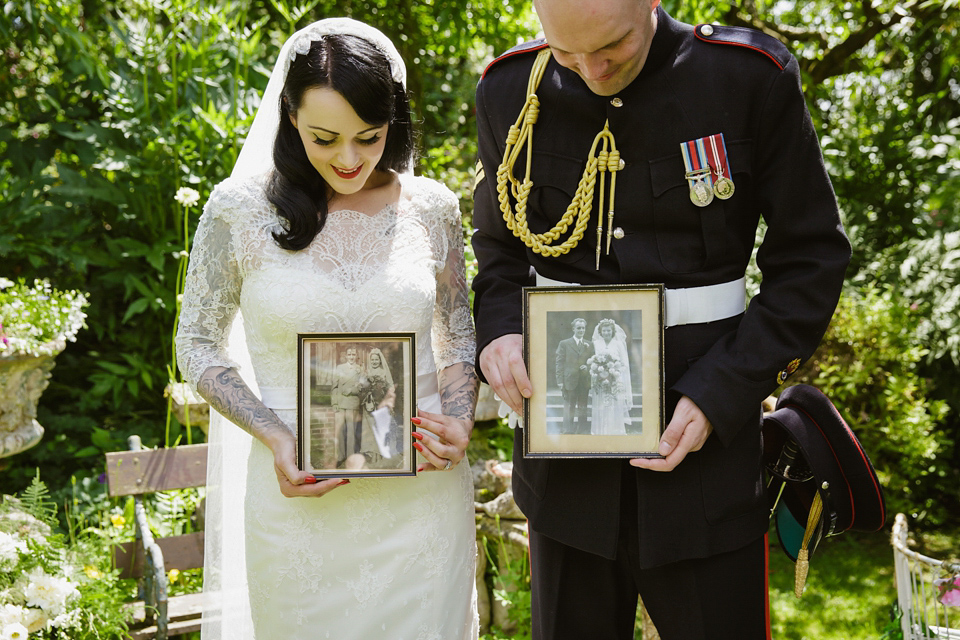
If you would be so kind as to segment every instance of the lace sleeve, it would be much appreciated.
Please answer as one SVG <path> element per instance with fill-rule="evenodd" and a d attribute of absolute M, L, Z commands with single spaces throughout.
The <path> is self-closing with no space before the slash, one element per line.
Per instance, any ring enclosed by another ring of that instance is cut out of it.
<path fill-rule="evenodd" d="M 463 235 L 458 202 L 452 192 L 446 191 L 439 200 L 437 214 L 434 224 L 442 225 L 443 235 L 438 247 L 443 265 L 437 277 L 437 292 L 432 330 L 434 353 L 438 371 L 460 362 L 474 364 L 476 343 L 469 303 L 468 289 L 465 272 Z"/>
<path fill-rule="evenodd" d="M 226 346 L 230 325 L 237 313 L 242 278 L 236 254 L 235 228 L 237 203 L 235 195 L 230 194 L 224 184 L 219 184 L 214 190 L 205 206 L 196 231 L 186 278 L 176 341 L 178 364 L 188 382 L 195 388 L 201 375 L 211 366 L 237 367 L 227 356 Z"/>

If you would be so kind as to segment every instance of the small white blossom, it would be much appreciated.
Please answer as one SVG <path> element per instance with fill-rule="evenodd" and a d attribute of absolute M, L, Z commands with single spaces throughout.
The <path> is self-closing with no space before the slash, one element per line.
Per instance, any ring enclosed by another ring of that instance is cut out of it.
<path fill-rule="evenodd" d="M 24 608 L 13 604 L 0 605 L 0 629 L 3 629 L 14 623 L 22 623 L 24 619 Z"/>
<path fill-rule="evenodd" d="M 0 531 L 0 566 L 16 562 L 20 553 L 24 553 L 28 550 L 26 543 L 15 536 Z"/>
<path fill-rule="evenodd" d="M 178 189 L 174 199 L 184 207 L 193 207 L 199 202 L 200 196 L 199 192 L 192 188 L 188 187 L 182 187 Z"/>
<path fill-rule="evenodd" d="M 21 623 L 10 623 L 12 624 L 5 625 L 0 632 L 0 640 L 27 640 L 28 636 L 28 630 Z"/>
<path fill-rule="evenodd" d="M 79 630 L 82 628 L 83 616 L 83 612 L 79 609 L 74 609 L 59 615 L 50 621 L 50 626 L 62 629 L 68 629 Z"/>
<path fill-rule="evenodd" d="M 13 286 L 14 282 L 4 277 L 0 277 L 0 289 L 4 289 Z"/>

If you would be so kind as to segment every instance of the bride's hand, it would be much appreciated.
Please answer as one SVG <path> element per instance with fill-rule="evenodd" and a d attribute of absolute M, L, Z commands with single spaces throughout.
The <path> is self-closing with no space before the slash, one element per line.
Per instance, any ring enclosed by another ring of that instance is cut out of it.
<path fill-rule="evenodd" d="M 418 466 L 418 472 L 423 471 L 450 470 L 465 458 L 473 423 L 442 414 L 428 412 L 420 410 L 417 417 L 413 418 L 413 422 L 423 431 L 428 431 L 438 437 L 433 438 L 426 434 L 414 432 L 415 446 L 429 463 Z"/>
<path fill-rule="evenodd" d="M 339 486 L 347 484 L 350 480 L 336 478 L 319 481 L 310 473 L 299 469 L 296 463 L 296 442 L 292 434 L 284 428 L 272 438 L 268 445 L 274 454 L 274 465 L 281 493 L 287 497 L 316 497 L 324 495 Z"/>

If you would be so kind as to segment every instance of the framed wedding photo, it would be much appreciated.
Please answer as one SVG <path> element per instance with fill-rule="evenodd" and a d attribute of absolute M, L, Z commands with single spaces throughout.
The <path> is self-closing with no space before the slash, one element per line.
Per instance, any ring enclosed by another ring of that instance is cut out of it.
<path fill-rule="evenodd" d="M 664 388 L 663 341 L 664 291 L 662 285 L 611 285 L 607 286 L 546 286 L 524 288 L 524 358 L 535 395 L 524 401 L 524 456 L 547 458 L 600 457 L 632 458 L 661 456 L 656 452 L 664 427 Z"/>
<path fill-rule="evenodd" d="M 386 332 L 382 333 L 298 333 L 298 462 L 300 469 L 310 472 L 319 479 L 330 478 L 409 476 L 416 475 L 416 458 L 412 443 L 412 422 L 416 408 L 415 333 Z"/>

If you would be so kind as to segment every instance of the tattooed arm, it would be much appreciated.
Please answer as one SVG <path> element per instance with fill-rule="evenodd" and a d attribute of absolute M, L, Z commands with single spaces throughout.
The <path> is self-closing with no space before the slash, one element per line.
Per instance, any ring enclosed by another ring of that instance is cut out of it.
<path fill-rule="evenodd" d="M 473 365 L 468 363 L 458 363 L 442 369 L 438 375 L 442 414 L 418 411 L 418 426 L 437 435 L 437 439 L 426 437 L 418 438 L 419 444 L 418 449 L 430 464 L 419 468 L 424 471 L 444 470 L 449 460 L 452 467 L 464 459 L 474 424 L 474 411 L 476 406 L 479 381 Z"/>
<path fill-rule="evenodd" d="M 479 385 L 479 380 L 473 365 L 468 363 L 458 363 L 440 370 L 438 377 L 440 395 L 443 414 L 461 420 L 467 428 L 467 436 L 472 432 Z"/>
<path fill-rule="evenodd" d="M 293 434 L 276 415 L 257 398 L 234 369 L 220 366 L 207 368 L 198 381 L 197 388 L 199 393 L 215 410 L 262 442 L 273 452 L 275 469 L 282 494 L 288 497 L 303 496 L 321 496 L 341 484 L 341 479 L 331 479 L 314 483 L 312 474 L 298 469 L 296 462 L 296 441 Z"/>

